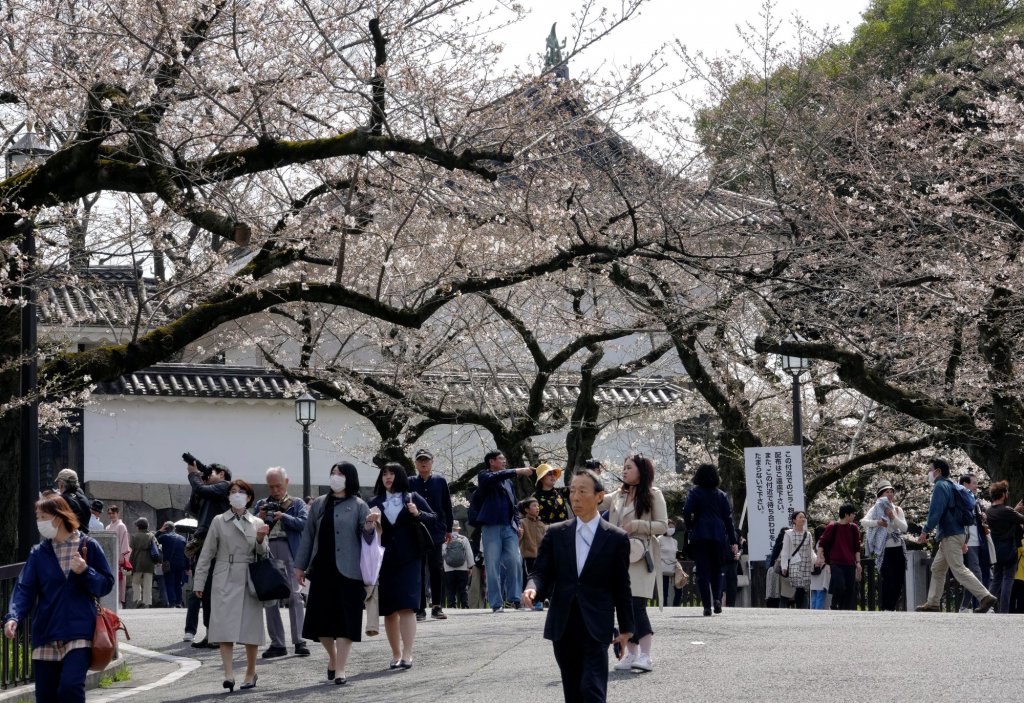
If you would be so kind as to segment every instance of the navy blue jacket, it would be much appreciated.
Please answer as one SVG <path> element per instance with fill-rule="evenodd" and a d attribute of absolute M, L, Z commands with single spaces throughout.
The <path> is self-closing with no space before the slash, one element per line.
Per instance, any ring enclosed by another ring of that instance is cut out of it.
<path fill-rule="evenodd" d="M 199 472 L 187 474 L 192 488 L 188 511 L 197 518 L 197 528 L 195 532 L 195 537 L 200 538 L 205 536 L 209 529 L 214 517 L 228 511 L 230 507 L 228 496 L 231 482 L 221 481 L 212 485 L 205 485 Z"/>
<path fill-rule="evenodd" d="M 86 557 L 87 569 L 80 574 L 69 571 L 66 578 L 60 566 L 51 541 L 47 539 L 33 547 L 18 580 L 11 599 L 10 608 L 3 621 L 14 619 L 20 622 L 28 615 L 32 615 L 31 646 L 36 647 L 52 642 L 82 639 L 92 640 L 95 631 L 97 610 L 94 599 L 108 594 L 113 589 L 114 579 L 101 546 L 86 535 L 81 536 L 87 547 Z"/>
<path fill-rule="evenodd" d="M 409 479 L 410 489 L 426 500 L 437 517 L 431 529 L 436 545 L 442 544 L 445 536 L 453 531 L 453 513 L 450 493 L 448 483 L 443 477 L 432 473 L 427 480 L 423 480 L 418 474 Z"/>
<path fill-rule="evenodd" d="M 308 518 L 308 507 L 302 498 L 292 497 L 292 502 L 288 509 L 284 512 L 284 516 L 281 520 L 285 534 L 293 559 L 298 555 L 303 534 Z M 268 499 L 260 499 L 253 505 L 252 514 L 257 515 L 264 506 Z M 269 514 L 265 524 L 271 525 L 273 518 Z"/>
<path fill-rule="evenodd" d="M 478 474 L 478 490 L 485 491 L 477 518 L 478 522 L 482 525 L 508 525 L 517 529 L 520 522 L 518 512 L 515 507 L 516 499 L 512 481 L 516 475 L 516 469 L 507 469 L 499 471 L 490 471 L 485 469 Z"/>
<path fill-rule="evenodd" d="M 722 490 L 698 487 L 694 487 L 689 493 L 683 511 L 684 521 L 689 531 L 688 540 L 711 540 L 726 545 L 738 544 L 728 498 Z"/>
<path fill-rule="evenodd" d="M 185 551 L 186 540 L 180 535 L 172 531 L 159 532 L 156 538 L 161 548 L 164 565 L 172 570 L 183 571 L 189 568 L 188 560 L 185 555 Z"/>
<path fill-rule="evenodd" d="M 384 498 L 376 495 L 368 502 L 369 508 L 376 507 L 381 511 L 381 525 L 382 529 L 381 544 L 384 548 L 384 562 L 390 564 L 402 564 L 422 558 L 415 530 L 419 529 L 416 523 L 422 522 L 431 528 L 436 520 L 436 516 L 425 499 L 415 493 L 403 495 L 403 506 L 394 523 L 389 522 L 384 512 Z M 416 517 L 411 515 L 405 505 L 410 499 L 415 503 L 420 514 Z"/>

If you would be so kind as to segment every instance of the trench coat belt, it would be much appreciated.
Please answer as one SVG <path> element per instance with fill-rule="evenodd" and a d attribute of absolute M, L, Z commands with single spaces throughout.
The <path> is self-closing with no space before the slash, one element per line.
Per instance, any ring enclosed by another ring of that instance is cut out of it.
<path fill-rule="evenodd" d="M 227 560 L 229 564 L 238 563 L 252 563 L 254 559 L 250 556 L 243 556 L 229 555 Z"/>

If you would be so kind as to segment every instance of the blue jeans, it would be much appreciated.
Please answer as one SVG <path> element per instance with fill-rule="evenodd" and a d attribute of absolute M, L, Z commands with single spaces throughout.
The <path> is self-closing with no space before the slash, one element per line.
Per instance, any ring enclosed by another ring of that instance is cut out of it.
<path fill-rule="evenodd" d="M 990 591 L 998 600 L 998 612 L 1003 613 L 1008 613 L 1010 604 L 1014 576 L 1016 569 L 1016 559 L 1004 561 L 997 561 L 993 568 L 993 573 L 992 586 Z"/>
<path fill-rule="evenodd" d="M 518 541 L 518 532 L 509 525 L 482 525 L 481 542 L 484 553 L 488 599 L 490 605 L 493 609 L 502 607 L 505 601 L 519 602 L 522 590 L 522 564 Z"/>
<path fill-rule="evenodd" d="M 827 599 L 827 590 L 823 589 L 811 591 L 811 608 L 815 610 L 825 610 Z"/>
<path fill-rule="evenodd" d="M 33 672 L 35 680 L 36 703 L 85 703 L 85 678 L 91 659 L 91 648 L 80 648 L 69 651 L 61 661 L 52 661 L 32 660 Z"/>

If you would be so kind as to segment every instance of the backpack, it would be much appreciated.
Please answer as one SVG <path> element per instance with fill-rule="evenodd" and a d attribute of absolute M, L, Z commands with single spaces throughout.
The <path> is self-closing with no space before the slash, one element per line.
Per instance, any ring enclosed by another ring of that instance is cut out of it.
<path fill-rule="evenodd" d="M 953 497 L 949 509 L 952 513 L 957 525 L 967 527 L 975 524 L 975 512 L 976 499 L 974 495 L 966 488 L 962 485 L 953 482 Z"/>
<path fill-rule="evenodd" d="M 444 557 L 444 562 L 450 567 L 457 568 L 464 567 L 466 560 L 466 547 L 462 538 L 454 538 L 445 546 Z"/>

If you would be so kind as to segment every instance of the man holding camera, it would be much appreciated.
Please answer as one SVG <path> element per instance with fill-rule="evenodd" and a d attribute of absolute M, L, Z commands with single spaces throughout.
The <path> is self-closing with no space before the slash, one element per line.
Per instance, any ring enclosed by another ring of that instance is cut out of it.
<path fill-rule="evenodd" d="M 291 581 L 291 594 L 289 600 L 289 610 L 291 633 L 296 655 L 302 657 L 310 656 L 310 652 L 301 636 L 304 616 L 304 606 L 299 585 L 294 575 L 293 555 L 298 553 L 301 537 L 308 518 L 308 509 L 304 501 L 288 495 L 288 477 L 284 467 L 271 467 L 266 470 L 266 482 L 269 494 L 268 498 L 257 501 L 252 511 L 271 528 L 268 536 L 271 555 L 283 561 Z M 277 600 L 266 603 L 267 628 L 272 645 L 262 653 L 262 658 L 268 659 L 287 655 L 284 628 Z"/>
<path fill-rule="evenodd" d="M 203 465 L 187 452 L 183 457 L 187 465 L 188 478 L 192 491 L 187 511 L 195 516 L 198 524 L 195 532 L 186 547 L 186 554 L 190 559 L 191 571 L 195 574 L 195 563 L 201 551 L 207 533 L 214 518 L 230 509 L 228 499 L 231 477 L 230 469 L 220 464 L 214 463 Z M 189 596 L 185 627 L 185 641 L 192 641 L 197 631 L 199 606 L 203 608 L 203 622 L 208 631 L 210 616 L 213 566 L 212 562 L 205 584 L 193 584 L 192 591 Z M 205 638 L 191 645 L 196 648 L 215 648 L 217 644 L 212 644 Z M 198 589 L 203 595 L 201 599 L 194 594 Z"/>

